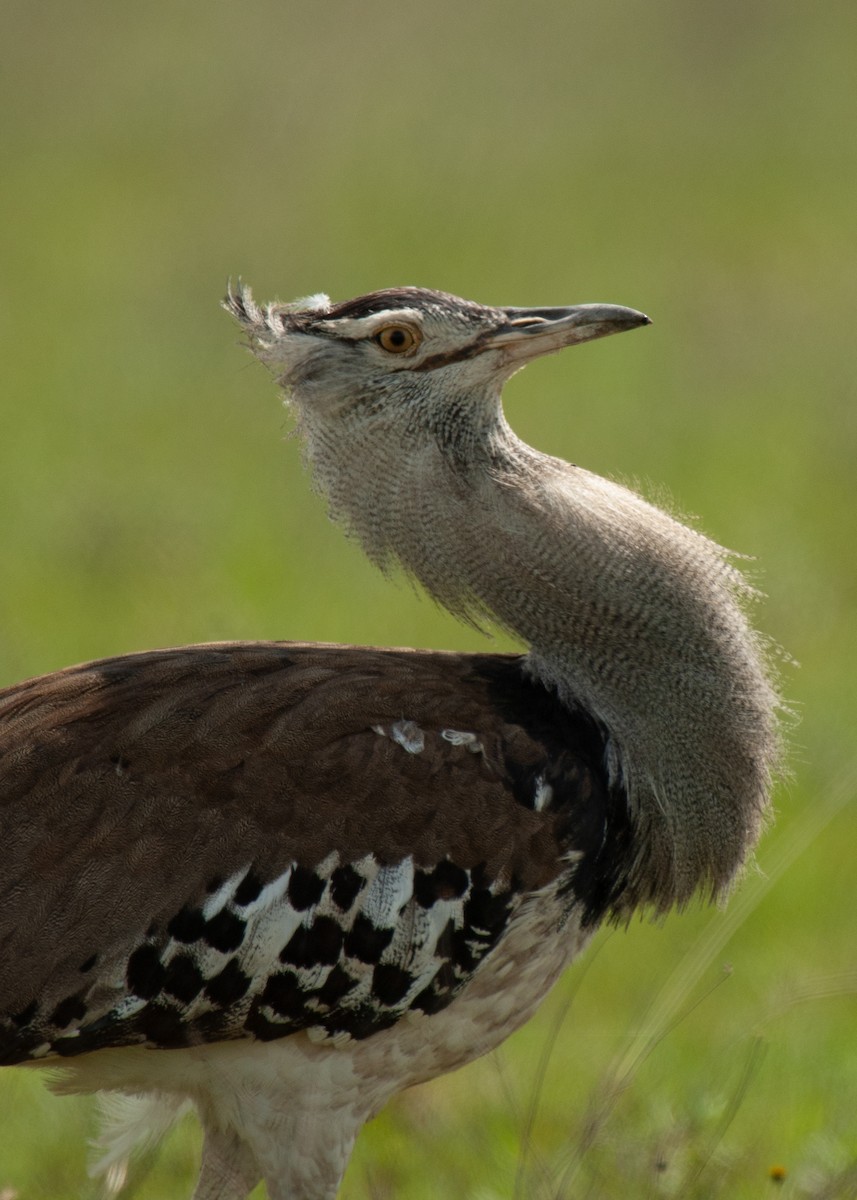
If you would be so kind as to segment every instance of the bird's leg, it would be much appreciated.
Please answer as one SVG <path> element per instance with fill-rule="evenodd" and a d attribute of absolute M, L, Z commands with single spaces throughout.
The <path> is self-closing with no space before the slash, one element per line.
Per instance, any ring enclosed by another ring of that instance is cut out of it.
<path fill-rule="evenodd" d="M 193 1194 L 193 1200 L 245 1200 L 260 1178 L 260 1172 L 247 1148 L 234 1131 L 226 1131 L 206 1129 L 205 1133 L 200 1174 L 196 1189 Z"/>
<path fill-rule="evenodd" d="M 258 1158 L 262 1164 L 269 1200 L 335 1200 L 361 1123 L 357 1120 L 341 1123 L 341 1114 L 335 1111 L 326 1115 L 317 1112 L 311 1121 L 299 1118 L 291 1123 L 291 1129 L 281 1128 L 280 1136 L 268 1138 L 263 1146 L 256 1146 Z"/>

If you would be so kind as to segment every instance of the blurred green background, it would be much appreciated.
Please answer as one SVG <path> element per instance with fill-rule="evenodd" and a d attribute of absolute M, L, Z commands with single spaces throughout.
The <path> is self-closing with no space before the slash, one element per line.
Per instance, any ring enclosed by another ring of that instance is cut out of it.
<path fill-rule="evenodd" d="M 402 1098 L 364 1133 L 342 1191 L 347 1200 L 539 1197 L 857 1197 L 857 974 L 853 944 L 857 811 L 852 803 L 857 712 L 854 344 L 857 153 L 857 9 L 852 0 L 702 0 L 644 0 L 315 4 L 277 0 L 120 4 L 5 1 L 0 18 L 0 327 L 2 334 L 0 413 L 0 684 L 90 658 L 161 645 L 231 638 L 292 638 L 473 648 L 486 644 L 405 586 L 382 581 L 331 525 L 301 471 L 299 450 L 269 378 L 245 355 L 219 302 L 227 276 L 243 275 L 262 299 L 326 291 L 339 300 L 383 285 L 424 284 L 496 304 L 626 303 L 651 313 L 653 328 L 537 363 L 507 387 L 507 414 L 518 433 L 539 447 L 667 498 L 724 544 L 756 557 L 749 570 L 767 595 L 758 620 L 801 666 L 784 665 L 784 688 L 801 721 L 792 734 L 792 779 L 778 791 L 778 818 L 732 915 L 695 909 L 660 926 L 603 933 L 532 1022 L 496 1056 Z M 86 1175 L 86 1140 L 96 1129 L 91 1102 L 53 1098 L 31 1074 L 7 1071 L 0 1080 L 0 1196 L 22 1200 L 101 1195 Z M 131 1168 L 128 1195 L 169 1200 L 190 1195 L 199 1137 L 190 1122 Z"/>

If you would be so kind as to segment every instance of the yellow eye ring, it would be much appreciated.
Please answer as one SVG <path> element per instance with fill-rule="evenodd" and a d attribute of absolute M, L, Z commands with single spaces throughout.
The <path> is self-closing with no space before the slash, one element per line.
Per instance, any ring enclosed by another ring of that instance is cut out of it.
<path fill-rule="evenodd" d="M 375 340 L 380 347 L 388 353 L 397 354 L 403 354 L 414 350 L 419 344 L 421 336 L 412 328 L 405 325 L 389 325 L 380 330 L 375 336 Z"/>

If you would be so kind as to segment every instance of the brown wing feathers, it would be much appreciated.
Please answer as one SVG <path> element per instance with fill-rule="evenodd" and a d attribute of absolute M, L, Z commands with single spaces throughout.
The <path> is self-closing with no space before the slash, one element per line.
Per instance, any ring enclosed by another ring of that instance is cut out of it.
<path fill-rule="evenodd" d="M 210 1037 L 277 1037 L 307 1026 L 324 1036 L 364 1036 L 411 1009 L 433 1012 L 449 1002 L 495 943 L 523 896 L 565 873 L 570 897 L 599 917 L 616 898 L 626 822 L 623 804 L 604 788 L 601 735 L 588 720 L 568 714 L 541 686 L 525 681 L 518 658 L 275 644 L 235 644 L 146 653 L 71 669 L 0 693 L 0 761 L 5 873 L 0 885 L 0 962 L 17 964 L 0 978 L 0 1061 L 139 1041 L 171 1046 Z"/>

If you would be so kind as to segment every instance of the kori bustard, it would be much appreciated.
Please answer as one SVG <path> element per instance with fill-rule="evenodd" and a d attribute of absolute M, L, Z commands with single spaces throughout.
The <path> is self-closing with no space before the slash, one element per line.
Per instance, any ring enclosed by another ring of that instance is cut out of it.
<path fill-rule="evenodd" d="M 205 1132 L 198 1200 L 240 1200 L 263 1177 L 273 1200 L 334 1198 L 357 1131 L 396 1091 L 454 1068 L 494 1047 L 526 1019 L 601 922 L 641 908 L 660 914 L 694 895 L 722 896 L 756 841 L 778 752 L 776 703 L 762 644 L 744 616 L 745 583 L 723 550 L 628 490 L 527 446 L 507 426 L 499 399 L 504 380 L 537 355 L 649 323 L 642 313 L 613 305 L 497 309 L 418 287 L 386 290 L 334 305 L 325 297 L 262 308 L 242 286 L 224 302 L 295 411 L 314 478 L 338 518 L 380 568 L 402 567 L 453 613 L 476 622 L 495 621 L 527 645 L 524 654 L 464 653 L 287 643 L 224 643 L 151 651 L 69 668 L 0 692 L 0 1063 L 61 1066 L 59 1087 L 71 1091 L 113 1090 L 142 1097 L 105 1137 L 106 1162 L 187 1098 L 197 1107 Z"/>

